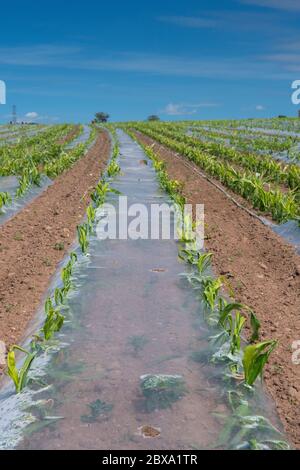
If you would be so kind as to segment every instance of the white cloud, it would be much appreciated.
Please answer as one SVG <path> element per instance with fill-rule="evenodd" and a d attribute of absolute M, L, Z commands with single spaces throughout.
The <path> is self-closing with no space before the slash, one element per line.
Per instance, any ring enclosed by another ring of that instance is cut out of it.
<path fill-rule="evenodd" d="M 218 29 L 222 31 L 237 32 L 257 31 L 269 35 L 280 31 L 284 31 L 285 27 L 278 17 L 278 12 L 248 11 L 237 11 L 219 10 L 215 11 L 206 11 L 206 16 L 162 16 L 157 18 L 158 21 L 186 28 L 195 29 Z M 268 24 L 268 28 L 266 28 L 266 23 Z"/>
<path fill-rule="evenodd" d="M 263 105 L 257 105 L 256 108 L 257 111 L 262 111 L 266 109 Z"/>
<path fill-rule="evenodd" d="M 33 47 L 24 47 L 0 48 L 0 64 L 24 66 L 54 67 L 62 70 L 113 71 L 127 73 L 136 73 L 171 76 L 194 77 L 221 79 L 281 79 L 288 80 L 293 78 L 291 71 L 286 67 L 282 67 L 280 61 L 272 58 L 268 61 L 263 57 L 256 57 L 250 56 L 225 58 L 227 57 L 212 56 L 208 58 L 183 56 L 125 52 L 86 58 L 87 54 L 82 49 L 48 46 L 35 46 Z"/>
<path fill-rule="evenodd" d="M 36 120 L 39 116 L 37 112 L 28 112 L 25 116 L 25 118 L 32 119 L 32 120 Z"/>
<path fill-rule="evenodd" d="M 39 122 L 50 123 L 59 121 L 59 117 L 55 116 L 41 115 L 36 112 L 29 112 L 24 115 L 24 116 L 19 118 L 18 121 L 21 122 Z"/>
<path fill-rule="evenodd" d="M 194 17 L 176 16 L 163 16 L 158 18 L 158 20 L 164 22 L 184 27 L 191 28 L 199 29 L 206 28 L 211 28 L 216 26 L 217 25 L 217 21 L 215 19 L 209 18 Z"/>
<path fill-rule="evenodd" d="M 300 4 L 299 0 L 240 0 L 240 3 L 257 6 L 283 10 L 290 11 L 300 11 Z"/>
<path fill-rule="evenodd" d="M 177 116 L 186 114 L 190 114 L 190 113 L 183 109 L 182 105 L 178 104 L 170 103 L 164 108 L 163 113 L 168 115 L 171 116 Z"/>
<path fill-rule="evenodd" d="M 299 64 L 300 62 L 300 54 L 283 54 L 279 53 L 281 54 L 273 54 L 266 56 L 267 59 L 274 62 L 279 62 L 283 63 L 292 64 L 294 63 Z"/>
<path fill-rule="evenodd" d="M 211 103 L 189 104 L 181 104 L 169 103 L 162 111 L 162 113 L 171 116 L 179 116 L 196 114 L 200 108 L 204 108 L 215 107 L 219 105 L 215 103 Z"/>
<path fill-rule="evenodd" d="M 64 61 L 69 59 L 75 54 L 80 52 L 81 48 L 47 45 L 37 45 L 30 47 L 25 46 L 15 47 L 0 47 L 0 63 L 8 65 L 38 66 L 46 66 L 58 64 L 62 65 Z"/>

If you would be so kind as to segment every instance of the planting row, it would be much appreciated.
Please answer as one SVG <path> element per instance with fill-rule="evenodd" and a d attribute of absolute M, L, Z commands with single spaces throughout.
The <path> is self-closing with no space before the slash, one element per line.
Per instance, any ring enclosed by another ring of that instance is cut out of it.
<path fill-rule="evenodd" d="M 70 133 L 72 126 L 57 126 L 43 133 L 42 135 L 13 147 L 6 147 L 0 155 L 0 175 L 5 176 L 14 175 L 18 177 L 18 186 L 15 196 L 17 199 L 23 196 L 32 185 L 40 186 L 43 174 L 52 179 L 70 167 L 79 159 L 94 140 L 97 134 L 96 129 L 92 129 L 89 138 L 83 143 L 77 145 L 71 149 L 67 149 L 68 142 L 62 143 L 57 142 Z M 2 205 L 11 203 L 11 195 L 6 192 L 0 193 L 0 201 L 2 200 Z M 83 130 L 80 126 L 74 138 Z"/>
<path fill-rule="evenodd" d="M 13 345 L 8 352 L 7 357 L 7 373 L 14 383 L 16 393 L 20 393 L 26 386 L 28 382 L 28 374 L 35 358 L 44 353 L 51 347 L 51 342 L 64 325 L 65 319 L 62 311 L 72 288 L 72 273 L 78 258 L 75 252 L 70 252 L 69 260 L 61 272 L 61 287 L 56 288 L 52 297 L 47 298 L 45 305 L 45 319 L 42 327 L 33 338 L 27 350 L 18 345 Z M 88 207 L 86 211 L 86 221 L 77 227 L 78 241 L 83 255 L 87 255 L 89 244 L 89 236 L 93 233 L 96 216 L 96 210 L 103 205 L 109 192 L 115 192 L 108 182 L 105 176 L 100 181 L 91 195 L 92 202 Z M 115 146 L 112 159 L 107 169 L 107 177 L 111 177 L 119 172 L 120 168 L 116 161 L 117 152 Z M 18 369 L 16 358 L 16 351 L 24 354 L 25 358 L 21 366 Z"/>
<path fill-rule="evenodd" d="M 299 150 L 300 141 L 298 138 L 289 136 L 270 136 L 258 134 L 251 134 L 247 131 L 237 130 L 230 130 L 210 128 L 204 128 L 193 126 L 188 132 L 197 138 L 233 147 L 238 150 L 245 153 L 253 152 L 259 155 L 268 154 L 272 156 L 276 159 L 284 158 L 291 163 L 300 161 L 300 148 Z"/>
<path fill-rule="evenodd" d="M 166 136 L 177 139 L 181 142 L 191 145 L 213 156 L 218 157 L 239 167 L 257 173 L 267 182 L 273 182 L 281 184 L 293 190 L 300 191 L 300 168 L 296 165 L 287 165 L 285 166 L 278 162 L 275 162 L 269 155 L 258 155 L 248 152 L 241 152 L 221 143 L 207 142 L 203 142 L 188 136 L 177 126 L 167 123 L 159 126 L 151 126 L 156 130 Z"/>
<path fill-rule="evenodd" d="M 300 125 L 299 118 L 273 118 L 269 119 L 251 119 L 229 120 L 197 121 L 197 124 L 204 126 L 209 126 L 221 128 L 244 129 L 248 129 L 252 131 L 257 130 L 261 132 L 271 133 L 294 134 L 300 133 Z"/>
<path fill-rule="evenodd" d="M 196 292 L 202 305 L 205 319 L 210 330 L 208 349 L 201 353 L 197 359 L 201 363 L 217 368 L 217 372 L 210 371 L 209 379 L 216 376 L 221 377 L 223 387 L 226 391 L 225 400 L 230 412 L 229 416 L 217 416 L 225 423 L 216 447 L 226 446 L 230 441 L 230 446 L 235 449 L 288 449 L 289 445 L 282 438 L 281 432 L 273 426 L 267 418 L 255 415 L 254 410 L 255 396 L 260 392 L 255 384 L 258 377 L 262 377 L 264 367 L 277 344 L 274 340 L 259 342 L 260 330 L 260 324 L 254 312 L 246 306 L 234 301 L 232 292 L 230 302 L 222 294 L 222 287 L 229 287 L 227 280 L 222 277 L 215 279 L 211 274 L 211 261 L 213 256 L 211 253 L 199 252 L 195 241 L 190 235 L 195 228 L 192 220 L 185 220 L 185 227 L 179 243 L 179 258 L 191 267 L 188 273 L 181 274 Z M 131 137 L 139 142 L 147 155 L 152 161 L 158 176 L 161 187 L 171 196 L 179 211 L 183 212 L 183 206 L 186 202 L 180 192 L 180 184 L 176 181 L 170 180 L 167 173 L 163 162 L 159 160 L 152 148 L 141 144 L 132 132 L 127 131 Z M 248 345 L 243 332 L 247 323 L 252 332 Z"/>
<path fill-rule="evenodd" d="M 272 156 L 275 160 L 283 161 L 290 164 L 294 163 L 299 165 L 300 157 L 300 134 L 287 135 L 259 129 L 235 128 L 226 127 L 224 121 L 224 126 L 215 127 L 212 125 L 207 125 L 201 121 L 178 122 L 173 123 L 173 128 L 181 131 L 188 135 L 194 136 L 204 141 L 211 142 L 233 147 L 238 150 L 247 154 L 268 155 Z"/>
<path fill-rule="evenodd" d="M 189 159 L 205 170 L 208 174 L 218 179 L 226 186 L 252 203 L 253 207 L 266 214 L 270 214 L 275 222 L 283 222 L 293 219 L 298 219 L 300 214 L 299 207 L 299 188 L 300 176 L 298 167 L 292 166 L 284 168 L 269 157 L 248 156 L 241 154 L 232 149 L 214 144 L 204 143 L 185 135 L 177 130 L 171 131 L 171 125 L 157 124 L 129 123 L 126 128 L 133 128 L 145 134 Z M 281 187 L 274 183 L 284 184 L 292 189 L 283 191 Z M 270 185 L 270 181 L 275 184 Z"/>
<path fill-rule="evenodd" d="M 182 275 L 199 295 L 209 330 L 210 330 L 209 347 L 197 360 L 206 364 L 205 370 L 209 370 L 211 381 L 217 375 L 222 381 L 223 396 L 229 412 L 216 417 L 225 423 L 216 446 L 222 448 L 230 447 L 237 449 L 287 449 L 288 445 L 283 439 L 282 434 L 262 415 L 255 414 L 255 403 L 259 388 L 256 380 L 261 374 L 265 363 L 277 344 L 273 341 L 258 343 L 260 325 L 254 313 L 248 308 L 233 301 L 230 302 L 221 295 L 222 288 L 225 284 L 225 278 L 214 279 L 210 271 L 211 254 L 199 252 L 190 236 L 188 227 L 193 224 L 190 219 L 180 241 L 179 257 L 190 265 L 192 271 Z M 34 338 L 28 350 L 15 346 L 8 353 L 8 372 L 15 385 L 16 392 L 20 393 L 29 381 L 28 373 L 33 362 L 37 357 L 55 346 L 55 336 L 63 328 L 65 320 L 63 312 L 72 289 L 72 273 L 78 260 L 76 253 L 71 253 L 69 261 L 62 271 L 60 285 L 45 303 L 45 320 L 41 329 Z M 116 159 L 119 146 L 115 143 L 112 160 L 107 170 L 106 177 L 102 178 L 92 195 L 92 204 L 87 208 L 87 220 L 78 227 L 78 237 L 83 256 L 88 253 L 90 235 L 93 231 L 96 219 L 96 210 L 104 203 L 109 192 L 116 192 L 110 185 L 108 177 L 113 176 L 121 171 Z M 141 385 L 145 396 L 153 395 L 163 397 L 168 394 L 181 394 L 180 378 L 160 375 L 142 376 Z M 152 159 L 162 188 L 168 192 L 180 210 L 185 202 L 179 190 L 181 185 L 169 179 L 162 163 L 158 159 L 151 148 L 145 147 L 148 156 Z M 91 414 L 80 417 L 83 423 L 92 423 L 100 414 L 99 408 L 103 402 L 97 401 L 90 404 Z M 246 321 L 252 329 L 251 344 L 247 344 L 242 334 Z M 24 364 L 18 369 L 15 355 L 16 351 L 22 352 L 25 356 Z"/>
<path fill-rule="evenodd" d="M 31 136 L 24 138 L 15 145 L 7 145 L 0 148 L 0 176 L 21 175 L 25 166 L 32 164 L 37 167 L 41 165 L 43 166 L 52 159 L 57 157 L 57 153 L 62 149 L 58 142 L 68 134 L 69 134 L 73 127 L 69 125 L 50 126 L 47 130 L 39 135 Z"/>
<path fill-rule="evenodd" d="M 0 146 L 11 144 L 19 141 L 24 138 L 29 137 L 44 131 L 45 129 L 46 131 L 46 126 L 40 125 L 27 125 L 29 126 L 21 127 L 14 127 L 2 130 L 0 130 Z"/>

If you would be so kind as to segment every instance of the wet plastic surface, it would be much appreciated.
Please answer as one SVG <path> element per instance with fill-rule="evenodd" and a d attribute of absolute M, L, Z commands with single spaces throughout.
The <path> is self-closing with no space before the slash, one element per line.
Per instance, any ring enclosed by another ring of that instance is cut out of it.
<path fill-rule="evenodd" d="M 263 128 L 257 127 L 259 128 L 253 127 L 247 127 L 241 126 L 236 128 L 238 130 L 248 130 L 252 132 L 263 133 L 278 136 L 287 136 L 298 137 L 298 139 L 300 135 L 298 132 L 281 130 L 279 129 L 273 129 Z"/>
<path fill-rule="evenodd" d="M 47 128 L 43 126 L 43 128 L 36 129 L 24 130 L 16 132 L 9 132 L 6 134 L 0 134 L 0 146 L 3 146 L 13 144 L 25 138 L 32 137 L 40 133 L 45 132 Z"/>
<path fill-rule="evenodd" d="M 12 203 L 7 205 L 2 208 L 2 212 L 0 212 L 0 226 L 10 218 L 16 214 L 28 204 L 41 194 L 42 192 L 46 190 L 48 186 L 52 184 L 52 180 L 46 176 L 42 174 L 40 186 L 32 185 L 26 193 L 26 194 L 19 199 L 15 199 L 15 194 L 18 188 L 18 178 L 14 176 L 0 177 L 0 192 L 9 192 L 11 195 L 13 200 Z M 85 143 L 88 139 L 92 129 L 88 126 L 84 126 L 84 130 L 82 134 L 71 142 L 64 148 L 68 149 L 72 149 L 81 143 Z M 45 130 L 46 129 L 41 129 L 34 132 L 34 134 Z M 33 135 L 32 132 L 27 132 L 26 136 Z"/>
<path fill-rule="evenodd" d="M 9 219 L 15 215 L 44 191 L 46 190 L 48 186 L 52 184 L 52 180 L 47 177 L 44 174 L 41 178 L 40 186 L 32 185 L 25 194 L 25 195 L 18 199 L 15 196 L 17 190 L 19 185 L 18 182 L 18 178 L 14 176 L 0 177 L 0 192 L 8 192 L 12 197 L 12 203 L 8 204 L 1 209 L 0 214 L 0 226 L 4 223 Z"/>
<path fill-rule="evenodd" d="M 83 132 L 75 139 L 66 146 L 66 149 L 72 149 L 76 147 L 78 145 L 87 142 L 89 138 L 91 133 L 91 129 L 89 126 L 85 125 L 83 127 Z"/>
<path fill-rule="evenodd" d="M 221 426 L 212 412 L 227 413 L 223 401 L 223 390 L 221 380 L 213 379 L 213 371 L 196 360 L 199 354 L 206 350 L 209 332 L 203 318 L 202 307 L 194 292 L 179 275 L 187 267 L 178 261 L 178 244 L 171 240 L 99 240 L 94 236 L 91 240 L 88 257 L 80 256 L 74 275 L 74 288 L 64 312 L 68 320 L 51 351 L 37 359 L 31 372 L 32 386 L 19 396 L 14 395 L 11 385 L 7 384 L 0 392 L 0 448 L 57 449 L 200 449 L 215 445 Z M 119 131 L 121 174 L 114 180 L 113 187 L 128 196 L 128 203 L 170 202 L 168 196 L 159 189 L 155 173 L 150 165 L 145 165 L 145 153 L 127 135 Z M 260 393 L 257 410 L 268 414 L 277 423 L 272 404 Z M 29 334 L 37 331 L 43 317 L 42 309 L 31 326 Z M 160 382 L 168 383 L 165 393 L 156 392 Z M 60 284 L 57 275 L 53 280 L 50 292 Z M 111 195 L 108 202 L 116 204 L 117 196 Z"/>
<path fill-rule="evenodd" d="M 249 128 L 227 128 L 223 129 L 214 128 L 203 126 L 203 129 L 207 131 L 211 131 L 217 134 L 220 134 L 220 139 L 216 139 L 215 137 L 210 137 L 201 134 L 201 128 L 190 128 L 187 133 L 188 136 L 193 136 L 196 130 L 196 137 L 201 135 L 202 140 L 209 142 L 221 143 L 223 145 L 234 148 L 239 149 L 239 145 L 232 145 L 230 141 L 229 136 L 232 136 L 234 131 L 238 130 L 249 131 L 247 138 L 251 139 L 255 139 L 255 137 L 259 137 L 259 134 L 265 134 L 266 137 L 272 137 L 272 135 L 279 137 L 295 137 L 300 138 L 300 134 L 294 133 L 286 133 L 278 131 L 272 130 L 263 129 L 255 128 L 257 129 Z M 265 150 L 257 151 L 259 150 L 251 148 L 251 143 L 249 143 L 248 150 L 259 155 L 268 155 L 276 160 L 278 160 L 288 164 L 293 164 L 299 166 L 300 162 L 297 158 L 292 158 L 289 153 L 289 151 L 275 152 L 269 152 Z M 293 152 L 300 155 L 300 142 L 291 148 L 291 152 Z M 228 140 L 224 137 L 221 137 L 223 135 L 228 135 Z M 251 131 L 255 134 L 250 135 Z"/>
<path fill-rule="evenodd" d="M 289 242 L 290 244 L 294 245 L 298 253 L 300 254 L 300 229 L 299 222 L 295 221 L 289 221 L 279 226 L 277 225 L 272 224 L 272 229 L 279 235 Z"/>

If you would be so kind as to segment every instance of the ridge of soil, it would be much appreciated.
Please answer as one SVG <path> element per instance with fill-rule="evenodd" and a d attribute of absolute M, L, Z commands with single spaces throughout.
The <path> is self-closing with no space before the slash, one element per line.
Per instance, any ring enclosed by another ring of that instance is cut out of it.
<path fill-rule="evenodd" d="M 216 274 L 226 276 L 234 290 L 236 300 L 247 305 L 255 311 L 261 323 L 261 340 L 274 339 L 278 340 L 278 347 L 272 355 L 264 373 L 264 380 L 268 391 L 274 400 L 280 418 L 291 441 L 296 447 L 300 449 L 300 365 L 293 364 L 292 359 L 293 350 L 292 345 L 294 341 L 300 341 L 300 258 L 292 247 L 271 230 L 236 205 L 204 178 L 194 172 L 184 164 L 185 159 L 182 155 L 182 161 L 176 157 L 174 152 L 141 133 L 135 132 L 139 141 L 147 145 L 151 145 L 161 160 L 165 162 L 167 171 L 170 177 L 183 183 L 183 194 L 187 199 L 188 203 L 205 205 L 205 213 L 206 233 L 205 248 L 214 254 L 213 261 L 213 268 Z"/>
<path fill-rule="evenodd" d="M 110 142 L 108 134 L 105 132 L 100 134 L 94 144 L 84 157 L 75 163 L 73 167 L 58 177 L 43 193 L 11 219 L 0 227 L 0 339 L 8 347 L 20 340 L 40 303 L 58 263 L 62 260 L 75 238 L 77 226 L 83 218 L 86 208 L 90 201 L 90 195 L 107 163 L 110 152 Z"/>

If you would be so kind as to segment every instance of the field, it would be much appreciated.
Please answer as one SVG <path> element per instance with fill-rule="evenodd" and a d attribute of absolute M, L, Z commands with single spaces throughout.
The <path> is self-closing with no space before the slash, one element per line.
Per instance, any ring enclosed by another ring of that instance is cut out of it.
<path fill-rule="evenodd" d="M 300 448 L 300 377 L 299 372 L 300 310 L 300 119 L 278 118 L 218 121 L 129 122 L 82 125 L 0 126 L 0 360 L 2 355 L 0 382 L 0 449 L 251 449 L 255 450 Z M 167 220 L 167 206 L 171 204 L 183 222 L 180 230 L 171 216 L 171 229 L 178 233 L 177 239 L 153 237 L 151 221 L 151 236 L 144 236 L 143 225 L 156 202 L 164 205 L 162 219 Z M 136 208 L 122 209 L 119 202 L 126 195 L 128 205 L 141 204 L 147 217 L 126 228 L 128 237 L 101 237 L 107 214 L 115 212 L 119 218 L 112 232 L 124 226 L 123 215 L 136 216 Z M 199 247 L 196 241 L 197 224 L 195 208 L 204 204 L 204 246 Z M 187 203 L 194 208 L 189 216 L 184 211 Z"/>

